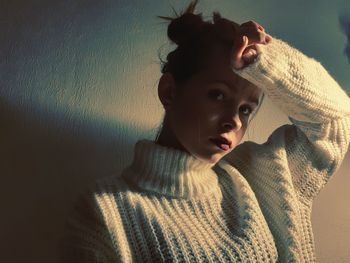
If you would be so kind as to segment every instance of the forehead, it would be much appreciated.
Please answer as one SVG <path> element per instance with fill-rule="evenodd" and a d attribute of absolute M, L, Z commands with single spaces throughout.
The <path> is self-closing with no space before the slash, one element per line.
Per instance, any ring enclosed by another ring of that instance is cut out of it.
<path fill-rule="evenodd" d="M 259 98 L 262 93 L 261 89 L 245 79 L 234 73 L 230 67 L 226 65 L 221 65 L 215 64 L 217 65 L 213 65 L 205 69 L 199 74 L 197 79 L 201 85 L 209 85 L 222 84 L 230 89 L 236 93 L 242 94 L 246 94 L 254 97 Z"/>

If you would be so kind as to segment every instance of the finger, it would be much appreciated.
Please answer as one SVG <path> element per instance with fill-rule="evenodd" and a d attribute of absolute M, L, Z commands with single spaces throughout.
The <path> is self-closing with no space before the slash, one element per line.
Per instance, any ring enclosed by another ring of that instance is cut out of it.
<path fill-rule="evenodd" d="M 257 50 L 253 48 L 249 48 L 249 47 L 245 49 L 242 55 L 243 56 L 252 56 L 250 55 L 254 56 L 257 55 Z"/>
<path fill-rule="evenodd" d="M 238 39 L 233 48 L 232 60 L 233 66 L 237 69 L 242 68 L 244 65 L 244 61 L 242 60 L 242 56 L 244 51 L 248 45 L 248 41 L 249 41 L 247 36 L 243 36 Z"/>
<path fill-rule="evenodd" d="M 265 44 L 266 38 L 266 33 L 261 31 L 253 31 L 255 32 L 251 32 L 251 33 L 248 37 L 250 36 L 251 44 Z"/>
<path fill-rule="evenodd" d="M 241 59 L 242 56 L 245 49 L 247 48 L 249 41 L 248 37 L 244 35 L 242 38 L 241 43 L 237 50 L 235 58 L 240 59 Z"/>
<path fill-rule="evenodd" d="M 241 27 L 250 27 L 256 29 L 254 30 L 258 30 L 265 31 L 264 27 L 258 23 L 252 20 L 249 21 L 242 24 L 241 23 Z"/>
<path fill-rule="evenodd" d="M 247 63 L 252 63 L 257 57 L 257 51 L 252 48 L 244 52 L 243 56 L 242 54 L 242 59 Z"/>
<path fill-rule="evenodd" d="M 265 39 L 265 41 L 267 44 L 271 42 L 272 41 L 272 37 L 270 35 L 266 34 Z"/>
<path fill-rule="evenodd" d="M 249 21 L 245 23 L 243 23 L 240 27 L 240 29 L 241 35 L 245 35 L 248 37 L 249 41 L 248 47 L 254 44 L 266 44 L 271 40 L 270 37 L 268 37 L 266 38 L 267 33 L 266 33 L 264 28 L 259 24 L 254 21 Z"/>
<path fill-rule="evenodd" d="M 259 23 L 258 26 L 259 30 L 264 31 L 265 31 L 264 27 L 262 27 Z"/>
<path fill-rule="evenodd" d="M 241 34 L 247 36 L 249 40 L 249 42 L 248 46 L 250 46 L 254 44 L 265 44 L 265 41 L 266 33 L 262 31 L 258 31 L 254 28 L 250 27 L 243 30 L 241 28 Z"/>
<path fill-rule="evenodd" d="M 248 27 L 253 28 L 257 30 L 258 28 L 258 24 L 254 21 L 251 20 L 247 22 L 241 24 L 241 27 Z"/>

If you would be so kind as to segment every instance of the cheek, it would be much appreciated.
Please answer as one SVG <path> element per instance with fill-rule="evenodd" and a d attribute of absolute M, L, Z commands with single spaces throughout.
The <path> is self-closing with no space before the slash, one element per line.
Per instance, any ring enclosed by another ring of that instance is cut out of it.
<path fill-rule="evenodd" d="M 183 136 L 181 137 L 186 137 L 191 140 L 196 139 L 196 140 L 200 137 L 211 135 L 212 132 L 215 128 L 220 117 L 219 113 L 208 112 L 208 110 L 197 103 L 197 105 L 193 102 L 189 105 L 182 105 L 178 110 L 174 119 L 175 124 L 178 135 Z"/>
<path fill-rule="evenodd" d="M 220 118 L 220 113 L 212 112 L 208 114 L 207 117 L 208 121 L 213 124 L 218 122 Z"/>
<path fill-rule="evenodd" d="M 179 138 L 182 139 L 185 137 L 191 137 L 191 133 L 192 134 L 196 132 L 194 130 L 197 125 L 198 121 L 197 114 L 193 111 L 195 110 L 187 105 L 183 104 L 181 106 L 177 107 L 176 111 L 173 112 L 172 126 L 174 131 Z"/>
<path fill-rule="evenodd" d="M 197 130 L 196 131 L 197 135 L 203 138 L 209 137 L 211 136 L 215 136 L 219 128 L 219 124 L 221 117 L 220 113 L 210 110 L 210 112 L 207 108 L 205 111 L 201 111 L 196 113 L 196 118 L 197 126 L 196 126 L 192 128 Z"/>

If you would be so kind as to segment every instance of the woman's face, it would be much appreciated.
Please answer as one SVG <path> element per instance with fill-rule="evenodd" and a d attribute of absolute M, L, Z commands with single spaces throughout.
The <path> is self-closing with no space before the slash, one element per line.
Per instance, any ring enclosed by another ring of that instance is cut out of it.
<path fill-rule="evenodd" d="M 171 131 L 176 139 L 176 143 L 186 151 L 197 158 L 201 159 L 208 162 L 215 163 L 231 151 L 239 144 L 245 133 L 252 113 L 257 108 L 262 91 L 257 87 L 251 83 L 235 74 L 228 66 L 223 63 L 212 63 L 210 67 L 193 76 L 182 88 L 183 92 L 177 93 L 167 114 L 168 119 Z M 222 145 L 218 142 L 212 141 L 212 139 L 218 139 L 221 137 L 231 141 L 231 145 Z"/>

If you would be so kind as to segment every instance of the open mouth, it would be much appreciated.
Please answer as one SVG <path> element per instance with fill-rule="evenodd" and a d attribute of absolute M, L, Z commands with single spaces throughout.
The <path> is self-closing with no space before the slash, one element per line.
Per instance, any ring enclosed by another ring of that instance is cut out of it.
<path fill-rule="evenodd" d="M 222 150 L 227 151 L 230 149 L 230 144 L 227 142 L 223 140 L 211 138 L 210 141 L 213 142 L 216 146 Z"/>

